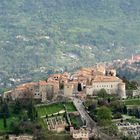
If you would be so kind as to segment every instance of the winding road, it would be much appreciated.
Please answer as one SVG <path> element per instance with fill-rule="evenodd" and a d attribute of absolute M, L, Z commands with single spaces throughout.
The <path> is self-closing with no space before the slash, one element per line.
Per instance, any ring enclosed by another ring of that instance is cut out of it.
<path fill-rule="evenodd" d="M 81 100 L 75 97 L 72 97 L 73 103 L 80 114 L 83 122 L 86 122 L 86 127 L 89 131 L 90 136 L 97 135 L 95 136 L 99 137 L 104 140 L 112 140 L 113 138 L 103 133 L 99 130 L 97 125 L 96 124 L 96 123 L 89 115 L 85 109 L 85 108 Z"/>

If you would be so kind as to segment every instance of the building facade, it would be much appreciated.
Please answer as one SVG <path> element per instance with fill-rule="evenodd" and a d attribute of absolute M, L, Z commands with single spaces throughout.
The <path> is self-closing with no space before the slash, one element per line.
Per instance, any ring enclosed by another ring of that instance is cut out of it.
<path fill-rule="evenodd" d="M 121 98 L 126 98 L 125 83 L 123 83 L 123 81 L 117 77 L 113 76 L 97 76 L 92 80 L 92 84 L 87 86 L 86 89 L 86 94 L 89 95 L 96 95 L 101 89 L 105 89 L 108 94 L 116 94 Z"/>
<path fill-rule="evenodd" d="M 40 81 L 41 82 L 36 82 L 28 83 L 18 86 L 10 91 L 4 93 L 3 96 L 4 99 L 16 100 L 17 99 L 25 99 L 32 98 L 36 100 L 40 100 L 42 102 L 46 102 L 48 100 L 54 99 L 52 98 L 56 96 L 56 95 L 59 90 L 59 83 L 55 82 L 56 83 L 52 82 Z"/>

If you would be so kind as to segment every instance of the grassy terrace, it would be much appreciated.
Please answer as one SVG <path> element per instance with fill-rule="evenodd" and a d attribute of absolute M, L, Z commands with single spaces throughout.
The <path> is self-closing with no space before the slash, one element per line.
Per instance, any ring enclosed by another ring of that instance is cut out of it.
<path fill-rule="evenodd" d="M 140 99 L 136 98 L 137 99 L 128 99 L 124 101 L 126 105 L 140 105 Z"/>
<path fill-rule="evenodd" d="M 59 112 L 60 111 L 64 110 L 64 106 L 63 103 L 59 103 L 57 104 L 50 105 L 46 106 L 48 105 L 44 106 L 36 107 L 39 117 L 44 116 L 47 114 L 47 115 Z M 74 106 L 72 102 L 69 102 L 65 104 L 68 111 L 68 112 L 72 112 L 77 110 L 76 109 Z"/>
<path fill-rule="evenodd" d="M 72 102 L 69 102 L 65 104 L 68 111 L 68 112 L 72 112 L 76 111 L 76 109 Z"/>

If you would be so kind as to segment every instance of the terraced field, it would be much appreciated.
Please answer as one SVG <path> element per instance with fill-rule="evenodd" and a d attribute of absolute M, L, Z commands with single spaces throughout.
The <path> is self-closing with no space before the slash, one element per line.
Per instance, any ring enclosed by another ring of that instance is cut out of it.
<path fill-rule="evenodd" d="M 48 115 L 60 112 L 60 111 L 64 111 L 65 109 L 63 103 L 59 103 L 57 104 L 50 105 L 46 106 L 48 105 L 45 106 L 41 106 L 36 108 L 38 113 L 39 117 Z M 68 111 L 69 112 L 77 111 L 76 110 L 76 109 L 73 104 L 74 103 L 70 102 L 65 104 Z"/>

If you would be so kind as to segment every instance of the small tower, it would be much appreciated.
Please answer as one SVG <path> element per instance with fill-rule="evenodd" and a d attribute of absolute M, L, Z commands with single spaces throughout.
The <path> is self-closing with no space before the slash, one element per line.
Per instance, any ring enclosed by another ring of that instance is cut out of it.
<path fill-rule="evenodd" d="M 74 85 L 69 83 L 68 83 L 64 85 L 64 95 L 67 97 L 71 97 L 73 93 L 74 89 Z"/>
<path fill-rule="evenodd" d="M 118 86 L 118 94 L 121 99 L 125 99 L 126 97 L 126 96 L 125 83 L 119 83 Z"/>
<path fill-rule="evenodd" d="M 133 63 L 134 60 L 134 55 L 132 53 L 132 58 L 131 59 Z"/>

